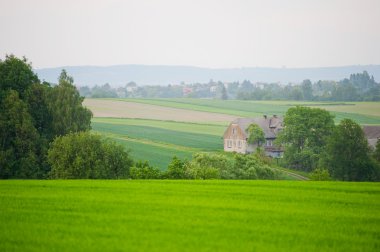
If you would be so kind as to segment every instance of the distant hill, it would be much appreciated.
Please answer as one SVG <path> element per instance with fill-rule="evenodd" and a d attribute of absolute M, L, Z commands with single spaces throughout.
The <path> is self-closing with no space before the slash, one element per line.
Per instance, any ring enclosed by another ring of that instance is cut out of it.
<path fill-rule="evenodd" d="M 74 78 L 76 85 L 81 86 L 88 86 L 101 85 L 108 83 L 113 86 L 123 86 L 128 82 L 133 81 L 140 85 L 159 85 L 178 84 L 182 82 L 189 83 L 205 83 L 212 79 L 215 81 L 228 81 L 226 82 L 249 80 L 252 82 L 279 82 L 283 84 L 292 83 L 298 83 L 305 79 L 309 79 L 313 81 L 324 80 L 340 80 L 348 77 L 353 73 L 360 73 L 366 70 L 369 74 L 373 76 L 378 83 L 380 79 L 380 65 L 363 65 L 336 67 L 310 68 L 265 68 L 257 67 L 216 69 L 185 66 L 136 65 L 116 65 L 114 66 L 72 66 L 53 68 L 36 69 L 39 78 L 46 81 L 56 83 L 62 68 L 66 69 Z"/>

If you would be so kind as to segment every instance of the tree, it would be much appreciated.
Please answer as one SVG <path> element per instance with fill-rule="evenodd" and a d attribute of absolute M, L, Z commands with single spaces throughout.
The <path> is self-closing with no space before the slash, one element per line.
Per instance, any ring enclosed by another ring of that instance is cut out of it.
<path fill-rule="evenodd" d="M 334 126 L 333 116 L 327 111 L 322 109 L 297 106 L 289 109 L 286 113 L 284 120 L 285 127 L 283 131 L 279 136 L 277 142 L 285 145 L 285 151 L 284 155 L 285 161 L 289 167 L 306 171 L 310 171 L 316 168 L 328 137 L 332 133 Z"/>
<path fill-rule="evenodd" d="M 373 156 L 376 161 L 380 162 L 380 139 L 379 139 L 376 144 L 376 147 L 374 151 Z"/>
<path fill-rule="evenodd" d="M 129 155 L 129 153 L 124 150 L 123 146 L 102 138 L 98 135 L 95 135 L 88 132 L 81 132 L 77 133 L 71 133 L 67 135 L 58 137 L 54 140 L 48 152 L 48 161 L 52 168 L 50 172 L 50 177 L 56 179 L 112 179 L 127 178 L 129 175 L 129 170 L 133 162 Z"/>
<path fill-rule="evenodd" d="M 13 90 L 17 91 L 22 99 L 26 90 L 33 84 L 39 82 L 37 75 L 32 71 L 32 67 L 25 57 L 23 59 L 19 59 L 12 55 L 6 55 L 6 59 L 3 61 L 0 60 L 0 92 L 8 90 Z"/>
<path fill-rule="evenodd" d="M 166 173 L 166 177 L 170 179 L 184 179 L 185 177 L 185 163 L 175 156 L 172 159 L 172 160 L 168 166 L 167 172 Z"/>
<path fill-rule="evenodd" d="M 49 110 L 51 114 L 52 118 L 52 129 L 53 135 L 61 136 L 71 132 L 85 131 L 90 129 L 91 118 L 93 113 L 82 105 L 84 98 L 80 96 L 76 88 L 73 84 L 73 78 L 67 75 L 66 71 L 62 69 L 62 72 L 59 78 L 59 85 L 53 87 L 49 95 Z"/>
<path fill-rule="evenodd" d="M 223 100 L 227 100 L 228 98 L 227 91 L 224 85 L 222 83 L 221 89 L 222 87 L 221 92 L 221 99 Z"/>
<path fill-rule="evenodd" d="M 310 80 L 308 79 L 307 79 L 303 81 L 301 85 L 302 95 L 303 93 L 303 99 L 308 100 L 312 100 L 313 98 L 312 88 L 312 84 Z"/>
<path fill-rule="evenodd" d="M 33 126 L 32 118 L 28 112 L 27 106 L 19 97 L 18 92 L 14 90 L 5 92 L 5 98 L 0 101 L 0 178 L 40 178 L 41 176 L 39 171 L 38 158 L 36 154 L 38 149 L 39 138 L 37 130 Z"/>
<path fill-rule="evenodd" d="M 259 147 L 265 140 L 265 136 L 263 131 L 257 124 L 251 123 L 253 124 L 250 124 L 246 130 L 246 131 L 249 135 L 248 139 L 248 143 L 255 144 L 257 144 Z"/>
<path fill-rule="evenodd" d="M 328 169 L 332 177 L 340 180 L 357 181 L 369 181 L 378 180 L 379 173 L 378 168 L 369 155 L 369 150 L 368 143 L 364 135 L 364 133 L 360 125 L 349 119 L 343 119 L 329 138 L 323 162 Z"/>
<path fill-rule="evenodd" d="M 130 169 L 130 178 L 133 179 L 158 179 L 162 177 L 161 171 L 160 170 L 149 165 L 148 161 L 143 162 L 141 161 L 137 161 Z"/>

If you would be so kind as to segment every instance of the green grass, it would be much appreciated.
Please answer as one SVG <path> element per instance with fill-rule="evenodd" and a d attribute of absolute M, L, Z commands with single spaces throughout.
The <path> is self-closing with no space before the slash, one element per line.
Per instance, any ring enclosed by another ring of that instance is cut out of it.
<path fill-rule="evenodd" d="M 161 145 L 156 145 L 150 142 L 132 141 L 129 139 L 122 139 L 115 136 L 111 138 L 131 151 L 130 154 L 134 161 L 138 161 L 136 160 L 148 161 L 150 165 L 158 168 L 161 170 L 166 170 L 168 165 L 171 161 L 174 155 L 181 159 L 185 159 L 190 160 L 195 150 L 181 150 L 180 147 L 176 147 Z"/>
<path fill-rule="evenodd" d="M 229 122 L 223 125 L 217 124 L 206 124 L 185 122 L 167 121 L 160 120 L 140 119 L 118 118 L 93 118 L 92 121 L 94 123 L 105 123 L 123 126 L 131 126 L 129 125 L 138 126 L 148 126 L 162 129 L 171 130 L 189 133 L 205 134 L 217 136 L 221 137 L 229 124 Z"/>
<path fill-rule="evenodd" d="M 0 251 L 346 251 L 380 251 L 380 183 L 310 182 L 266 181 L 132 181 L 128 180 L 112 181 L 80 181 L 0 181 Z"/>
<path fill-rule="evenodd" d="M 93 122 L 92 125 L 93 130 L 100 132 L 108 132 L 114 134 L 123 136 L 127 136 L 131 138 L 140 139 L 148 139 L 154 142 L 162 142 L 174 145 L 183 146 L 193 148 L 197 148 L 201 150 L 209 151 L 214 150 L 219 150 L 223 148 L 223 143 L 222 136 L 218 136 L 205 134 L 190 133 L 147 126 L 123 125 L 117 125 L 110 123 L 101 123 Z"/>
<path fill-rule="evenodd" d="M 317 107 L 329 110 L 332 114 L 336 116 L 336 123 L 345 118 L 348 118 L 354 120 L 360 124 L 380 124 L 380 112 L 377 111 L 380 109 L 380 102 L 364 103 L 320 102 L 288 101 L 250 101 L 232 100 L 200 99 L 178 98 L 176 99 L 114 99 L 116 100 L 136 102 L 155 105 L 192 110 L 225 114 L 234 115 L 238 117 L 257 117 L 265 114 L 268 115 L 284 115 L 289 108 L 297 105 Z"/>

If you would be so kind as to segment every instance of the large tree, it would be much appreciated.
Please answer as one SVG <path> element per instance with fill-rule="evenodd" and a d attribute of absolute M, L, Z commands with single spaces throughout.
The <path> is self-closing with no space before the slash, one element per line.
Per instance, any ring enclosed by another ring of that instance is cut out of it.
<path fill-rule="evenodd" d="M 356 181 L 367 181 L 378 180 L 379 171 L 376 165 L 369 155 L 369 149 L 367 140 L 364 135 L 364 133 L 360 125 L 349 119 L 343 119 L 329 138 L 323 162 L 328 169 L 333 178 L 341 180 Z"/>
<path fill-rule="evenodd" d="M 32 68 L 31 63 L 29 63 L 25 57 L 23 59 L 19 59 L 13 55 L 7 55 L 4 61 L 0 60 L 0 91 L 14 90 L 18 92 L 22 99 L 25 91 L 33 84 L 39 82 L 37 75 L 33 72 Z"/>
<path fill-rule="evenodd" d="M 33 126 L 32 118 L 28 112 L 27 104 L 20 99 L 17 91 L 13 90 L 10 90 L 4 93 L 4 99 L 0 100 L 0 178 L 36 178 L 40 177 L 39 167 L 37 152 L 40 147 L 38 144 L 40 140 L 37 130 Z"/>
<path fill-rule="evenodd" d="M 44 178 L 50 170 L 46 157 L 49 144 L 57 135 L 62 135 L 68 132 L 74 132 L 88 130 L 90 127 L 91 112 L 82 106 L 83 98 L 79 96 L 78 92 L 73 85 L 73 78 L 67 75 L 66 71 L 63 71 L 59 79 L 59 85 L 53 88 L 47 83 L 40 83 L 30 64 L 26 58 L 19 59 L 11 55 L 6 57 L 4 61 L 0 60 L 0 177 L 5 178 Z"/>
<path fill-rule="evenodd" d="M 285 151 L 284 155 L 287 165 L 292 168 L 306 171 L 310 171 L 316 168 L 327 139 L 332 133 L 334 126 L 333 116 L 327 111 L 322 109 L 298 106 L 289 109 L 284 118 L 285 127 L 283 131 L 279 136 L 277 141 L 285 146 Z"/>
<path fill-rule="evenodd" d="M 265 136 L 263 131 L 257 124 L 251 123 L 253 124 L 250 124 L 246 130 L 246 131 L 248 134 L 248 143 L 255 144 L 257 144 L 259 147 L 265 140 Z"/>
<path fill-rule="evenodd" d="M 79 92 L 73 84 L 73 78 L 69 76 L 65 70 L 63 70 L 59 78 L 59 84 L 51 89 L 49 96 L 49 108 L 52 118 L 52 131 L 54 135 L 60 136 L 72 132 L 85 131 L 90 129 L 91 118 L 93 113 L 88 109 L 82 106 L 84 98 L 80 96 Z"/>

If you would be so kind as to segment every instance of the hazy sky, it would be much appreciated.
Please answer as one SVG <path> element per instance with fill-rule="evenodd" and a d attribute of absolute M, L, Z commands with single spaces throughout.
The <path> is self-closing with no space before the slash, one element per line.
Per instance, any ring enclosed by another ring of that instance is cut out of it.
<path fill-rule="evenodd" d="M 251 66 L 290 67 L 304 67 L 335 66 L 365 64 L 380 64 L 380 0 L 225 0 L 138 0 L 134 1 L 104 0 L 66 0 L 62 1 L 46 0 L 0 0 L 0 58 L 4 58 L 6 53 L 12 53 L 18 56 L 26 56 L 36 68 L 75 65 L 153 64 L 176 65 L 187 65 L 209 67 L 247 67 Z"/>

